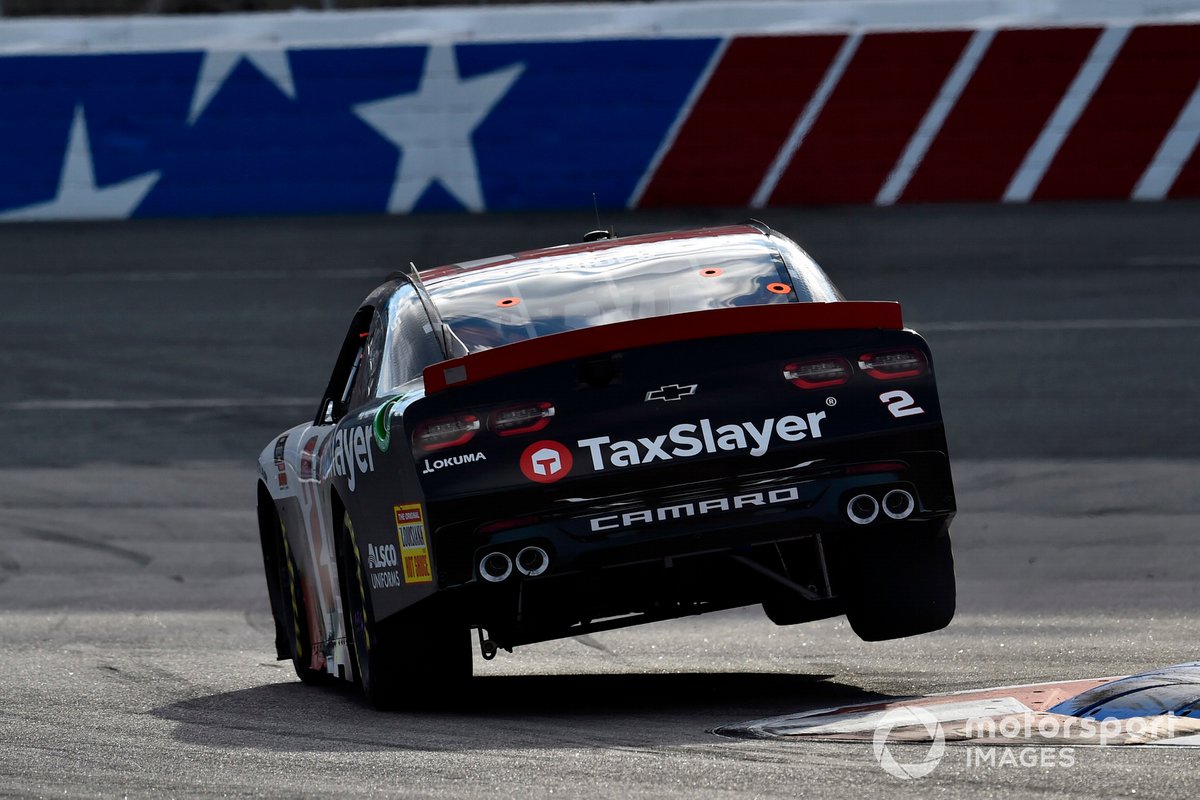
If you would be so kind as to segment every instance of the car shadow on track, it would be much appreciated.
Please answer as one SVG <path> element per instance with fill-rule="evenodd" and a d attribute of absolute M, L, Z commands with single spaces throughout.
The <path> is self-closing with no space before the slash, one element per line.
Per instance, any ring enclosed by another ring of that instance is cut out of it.
<path fill-rule="evenodd" d="M 467 688 L 452 697 L 429 699 L 420 710 L 388 713 L 370 708 L 352 685 L 314 687 L 295 682 L 278 683 L 191 699 L 155 709 L 151 714 L 178 723 L 173 735 L 179 741 L 210 746 L 295 752 L 384 750 L 453 751 L 466 750 L 713 743 L 712 729 L 721 725 L 812 708 L 880 700 L 882 696 L 829 680 L 829 675 L 795 675 L 764 673 L 683 673 L 679 674 L 606 674 L 475 677 Z"/>

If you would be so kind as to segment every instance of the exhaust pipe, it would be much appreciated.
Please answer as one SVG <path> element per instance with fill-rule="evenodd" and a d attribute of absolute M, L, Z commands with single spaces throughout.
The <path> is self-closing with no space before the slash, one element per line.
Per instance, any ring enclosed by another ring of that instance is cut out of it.
<path fill-rule="evenodd" d="M 855 496 L 847 503 L 845 511 L 850 520 L 859 525 L 867 525 L 874 521 L 879 513 L 879 505 L 875 498 L 867 494 L 860 494 Z"/>
<path fill-rule="evenodd" d="M 910 516 L 915 509 L 915 499 L 907 490 L 895 489 L 888 492 L 883 498 L 882 509 L 887 516 L 894 520 L 902 520 Z"/>
<path fill-rule="evenodd" d="M 527 577 L 534 577 L 542 574 L 548 569 L 550 561 L 548 553 L 540 547 L 534 546 L 527 546 L 518 552 L 515 561 L 515 565 L 518 572 Z"/>
<path fill-rule="evenodd" d="M 479 561 L 479 574 L 486 581 L 496 583 L 503 581 L 511 575 L 513 566 L 512 561 L 507 554 L 497 551 L 486 555 Z"/>

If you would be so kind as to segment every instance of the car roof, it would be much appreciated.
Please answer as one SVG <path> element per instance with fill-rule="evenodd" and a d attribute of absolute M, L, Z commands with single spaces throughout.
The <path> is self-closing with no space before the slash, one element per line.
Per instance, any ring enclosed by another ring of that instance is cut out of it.
<path fill-rule="evenodd" d="M 764 245 L 774 247 L 769 242 L 770 229 L 762 223 L 751 221 L 743 224 L 639 235 L 556 246 L 447 265 L 420 271 L 420 278 L 436 293 L 436 286 L 444 282 L 468 279 L 481 272 L 498 268 L 511 268 L 515 266 L 553 260 L 561 268 L 563 261 L 574 255 L 589 257 L 617 250 L 634 250 L 674 242 L 693 242 L 697 239 L 729 237 L 745 240 L 760 240 Z M 658 257 L 670 255 L 673 248 L 665 246 L 654 247 Z"/>

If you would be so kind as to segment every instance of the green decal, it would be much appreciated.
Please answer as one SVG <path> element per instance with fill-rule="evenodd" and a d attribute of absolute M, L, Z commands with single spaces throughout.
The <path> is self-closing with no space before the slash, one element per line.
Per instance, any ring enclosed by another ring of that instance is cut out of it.
<path fill-rule="evenodd" d="M 395 397 L 384 403 L 376 412 L 373 423 L 373 434 L 380 453 L 386 453 L 390 445 L 391 423 L 391 411 L 393 407 L 402 397 Z"/>

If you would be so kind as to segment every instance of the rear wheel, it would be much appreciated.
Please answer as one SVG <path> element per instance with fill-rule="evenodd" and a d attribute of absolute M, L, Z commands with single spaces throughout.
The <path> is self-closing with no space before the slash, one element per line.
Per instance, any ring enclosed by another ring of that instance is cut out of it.
<path fill-rule="evenodd" d="M 437 701 L 441 693 L 458 690 L 472 675 L 471 642 L 468 629 L 432 604 L 436 598 L 431 598 L 390 617 L 382 624 L 376 621 L 361 546 L 349 513 L 343 515 L 340 542 L 340 560 L 343 570 L 343 597 L 347 630 L 357 678 L 368 701 L 382 710 L 425 706 Z"/>
<path fill-rule="evenodd" d="M 945 523 L 939 523 L 935 531 L 907 533 L 892 531 L 876 536 L 854 549 L 854 557 L 845 565 L 849 588 L 846 615 L 854 632 L 864 641 L 880 641 L 922 634 L 946 627 L 953 618 L 956 604 L 956 590 L 950 536 Z"/>
<path fill-rule="evenodd" d="M 328 681 L 328 676 L 323 670 L 316 670 L 311 667 L 312 647 L 308 624 L 309 616 L 303 587 L 283 522 L 276 520 L 276 549 L 280 591 L 293 664 L 298 677 L 307 684 L 321 684 Z"/>

